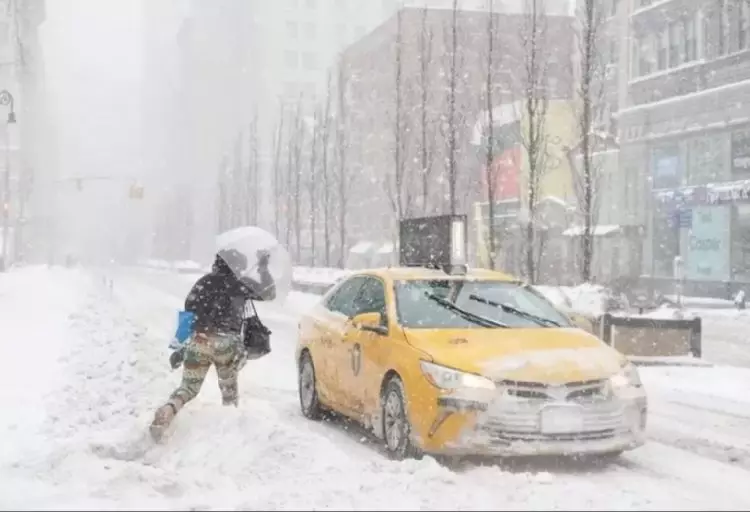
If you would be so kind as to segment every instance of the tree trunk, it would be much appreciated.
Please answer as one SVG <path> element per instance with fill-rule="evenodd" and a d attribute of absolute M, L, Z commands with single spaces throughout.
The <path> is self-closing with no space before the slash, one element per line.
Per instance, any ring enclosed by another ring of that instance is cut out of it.
<path fill-rule="evenodd" d="M 457 178 L 456 167 L 457 135 L 457 131 L 455 115 L 456 109 L 457 67 L 458 37 L 457 32 L 458 0 L 453 0 L 452 13 L 452 31 L 450 79 L 449 100 L 449 195 L 450 213 L 454 216 L 457 212 L 456 189 Z"/>
<path fill-rule="evenodd" d="M 281 202 L 282 193 L 281 186 L 280 165 L 282 137 L 284 125 L 284 112 L 282 107 L 279 113 L 279 118 L 278 125 L 274 139 L 273 183 L 274 219 L 274 233 L 277 239 L 281 237 L 280 228 Z"/>
<path fill-rule="evenodd" d="M 316 167 L 318 128 L 317 129 L 318 117 L 317 108 L 314 113 L 312 137 L 310 144 L 310 171 L 308 185 L 310 208 L 309 214 L 310 218 L 310 236 L 311 266 L 315 268 L 316 262 L 316 232 L 317 198 Z"/>
<path fill-rule="evenodd" d="M 495 185 L 493 172 L 494 152 L 494 123 L 493 100 L 494 40 L 495 35 L 494 20 L 494 13 L 491 1 L 488 16 L 487 38 L 488 46 L 486 80 L 486 106 L 488 114 L 487 143 L 485 170 L 486 174 L 488 209 L 488 241 L 489 263 L 490 269 L 495 269 L 496 264 L 495 225 L 494 205 L 495 197 Z"/>

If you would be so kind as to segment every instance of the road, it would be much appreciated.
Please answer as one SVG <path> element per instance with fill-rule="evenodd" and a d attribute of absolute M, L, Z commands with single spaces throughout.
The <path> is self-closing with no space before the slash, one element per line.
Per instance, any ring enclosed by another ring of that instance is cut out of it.
<path fill-rule="evenodd" d="M 109 272 L 114 284 L 111 296 L 103 288 L 80 319 L 81 331 L 90 334 L 85 357 L 69 358 L 70 374 L 85 375 L 82 394 L 58 407 L 59 424 L 50 426 L 52 436 L 81 436 L 75 463 L 58 451 L 43 462 L 49 473 L 65 484 L 54 493 L 37 493 L 29 506 L 54 506 L 212 509 L 231 508 L 362 510 L 500 510 L 505 509 L 606 510 L 721 510 L 750 508 L 750 441 L 750 406 L 738 390 L 750 388 L 749 372 L 709 368 L 644 368 L 642 374 L 650 396 L 649 442 L 605 468 L 581 462 L 543 460 L 533 463 L 466 464 L 448 468 L 427 457 L 421 461 L 389 462 L 361 431 L 339 423 L 312 423 L 299 414 L 293 356 L 297 318 L 311 298 L 293 294 L 284 306 L 260 305 L 260 313 L 273 332 L 273 352 L 268 357 L 248 364 L 241 377 L 241 408 L 222 408 L 212 372 L 199 398 L 183 410 L 167 443 L 155 447 L 143 439 L 153 409 L 165 400 L 180 378 L 167 367 L 168 343 L 176 313 L 191 283 L 187 276 L 146 270 L 122 269 Z M 26 469 L 39 477 L 39 467 L 28 461 Z M 85 482 L 70 473 L 74 470 L 86 475 Z"/>

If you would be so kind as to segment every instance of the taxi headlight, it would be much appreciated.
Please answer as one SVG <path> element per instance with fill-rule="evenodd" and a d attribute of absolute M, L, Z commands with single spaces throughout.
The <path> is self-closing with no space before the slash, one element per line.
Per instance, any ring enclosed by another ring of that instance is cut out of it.
<path fill-rule="evenodd" d="M 642 388 L 642 383 L 636 367 L 631 362 L 623 366 L 620 372 L 610 378 L 610 386 L 614 392 L 631 388 Z"/>
<path fill-rule="evenodd" d="M 420 361 L 421 369 L 427 379 L 434 385 L 439 388 L 449 390 L 466 388 L 494 390 L 496 387 L 494 382 L 488 378 L 473 374 L 460 371 L 425 361 Z"/>

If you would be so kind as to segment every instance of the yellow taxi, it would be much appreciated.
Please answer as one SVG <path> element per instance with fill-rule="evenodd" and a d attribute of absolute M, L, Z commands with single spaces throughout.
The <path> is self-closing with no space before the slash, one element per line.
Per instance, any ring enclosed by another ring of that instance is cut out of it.
<path fill-rule="evenodd" d="M 426 453 L 438 455 L 559 455 L 586 454 L 615 455 L 643 444 L 648 402 L 636 368 L 624 356 L 594 336 L 575 326 L 570 319 L 532 288 L 507 275 L 489 270 L 469 269 L 463 274 L 452 274 L 433 268 L 401 267 L 354 272 L 335 285 L 300 321 L 297 353 L 299 399 L 303 415 L 316 420 L 327 409 L 359 421 L 384 440 L 387 453 L 396 460 Z"/>

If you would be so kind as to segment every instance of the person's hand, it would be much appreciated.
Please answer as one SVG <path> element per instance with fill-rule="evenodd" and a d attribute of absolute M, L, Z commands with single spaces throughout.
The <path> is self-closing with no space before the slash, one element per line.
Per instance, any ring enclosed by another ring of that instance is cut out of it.
<path fill-rule="evenodd" d="M 169 360 L 172 371 L 180 367 L 184 359 L 184 347 L 174 351 L 170 356 Z"/>
<path fill-rule="evenodd" d="M 270 259 L 270 253 L 267 249 L 262 249 L 257 251 L 257 255 L 258 265 L 260 267 L 267 267 Z"/>
<path fill-rule="evenodd" d="M 248 359 L 247 355 L 247 351 L 243 347 L 239 347 L 230 365 L 238 372 L 244 367 Z"/>

